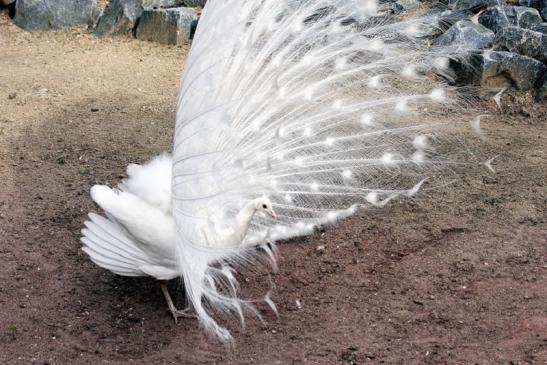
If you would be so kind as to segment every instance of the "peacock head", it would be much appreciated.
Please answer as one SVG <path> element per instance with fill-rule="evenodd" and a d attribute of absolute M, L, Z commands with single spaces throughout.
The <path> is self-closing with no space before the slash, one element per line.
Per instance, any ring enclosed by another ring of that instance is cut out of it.
<path fill-rule="evenodd" d="M 265 213 L 269 215 L 274 219 L 277 219 L 277 216 L 273 208 L 272 202 L 270 200 L 267 196 L 263 195 L 262 197 L 256 199 L 255 202 L 255 207 L 256 211 L 260 211 Z"/>

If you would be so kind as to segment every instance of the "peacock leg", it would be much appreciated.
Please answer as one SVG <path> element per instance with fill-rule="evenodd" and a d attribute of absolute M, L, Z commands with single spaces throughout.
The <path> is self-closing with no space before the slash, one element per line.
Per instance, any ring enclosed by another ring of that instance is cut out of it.
<path fill-rule="evenodd" d="M 167 287 L 166 282 L 162 281 L 160 281 L 160 286 L 168 305 L 168 308 L 170 312 L 174 319 L 175 323 L 178 323 L 178 318 L 181 317 L 193 318 L 197 317 L 195 315 L 191 313 L 191 309 L 187 308 L 183 310 L 177 310 L 173 302 Z"/>

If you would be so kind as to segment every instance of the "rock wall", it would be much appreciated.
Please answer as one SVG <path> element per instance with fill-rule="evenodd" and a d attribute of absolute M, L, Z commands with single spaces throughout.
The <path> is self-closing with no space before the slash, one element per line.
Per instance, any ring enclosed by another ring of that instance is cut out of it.
<path fill-rule="evenodd" d="M 428 35 L 433 46 L 453 45 L 463 49 L 469 49 L 474 51 L 467 63 L 452 62 L 457 83 L 478 85 L 485 89 L 497 90 L 503 87 L 513 87 L 523 91 L 536 89 L 539 97 L 547 98 L 547 0 L 440 0 L 446 7 L 439 21 L 431 26 Z M 97 37 L 116 36 L 134 36 L 142 40 L 171 44 L 181 44 L 190 40 L 199 20 L 199 8 L 205 5 L 206 0 L 111 0 L 103 12 L 99 11 L 95 0 L 0 0 L 0 5 L 13 7 L 15 1 L 15 24 L 27 30 L 45 30 L 83 24 L 94 26 Z M 389 9 L 393 16 L 402 17 L 419 10 L 427 0 L 378 0 L 382 7 Z"/>

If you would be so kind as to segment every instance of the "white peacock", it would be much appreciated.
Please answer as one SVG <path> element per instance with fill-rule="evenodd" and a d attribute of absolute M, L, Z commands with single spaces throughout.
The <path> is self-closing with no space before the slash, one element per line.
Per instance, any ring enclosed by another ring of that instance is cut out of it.
<path fill-rule="evenodd" d="M 106 212 L 108 219 L 92 213 L 83 232 L 84 250 L 95 263 L 119 275 L 132 276 L 151 276 L 163 281 L 182 276 L 190 308 L 205 329 L 225 341 L 231 340 L 230 332 L 210 315 L 212 309 L 238 313 L 243 321 L 243 309 L 255 310 L 251 303 L 240 299 L 233 263 L 252 264 L 258 247 L 263 248 L 275 263 L 275 241 L 311 233 L 319 225 L 335 222 L 361 208 L 382 206 L 396 197 L 413 196 L 427 178 L 449 164 L 459 151 L 444 143 L 461 109 L 456 92 L 445 84 L 451 77 L 449 59 L 462 56 L 455 49 L 428 46 L 432 24 L 440 24 L 439 15 L 434 13 L 397 20 L 386 15 L 384 7 L 371 0 L 209 0 L 204 9 L 186 65 L 179 95 L 173 157 L 164 154 L 141 166 L 129 165 L 127 178 L 116 191 L 101 185 L 92 188 L 92 198 Z M 176 310 L 162 281 L 162 288 L 174 317 L 190 315 L 189 310 Z"/>

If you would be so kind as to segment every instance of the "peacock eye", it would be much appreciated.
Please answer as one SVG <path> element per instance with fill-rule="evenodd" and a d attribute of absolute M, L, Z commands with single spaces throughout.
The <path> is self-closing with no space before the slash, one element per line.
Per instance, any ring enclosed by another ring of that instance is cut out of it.
<path fill-rule="evenodd" d="M 262 207 L 263 209 L 267 209 L 267 205 L 265 204 L 263 204 Z"/>

